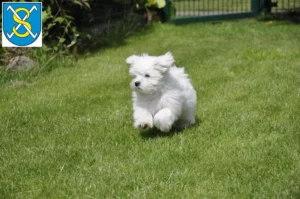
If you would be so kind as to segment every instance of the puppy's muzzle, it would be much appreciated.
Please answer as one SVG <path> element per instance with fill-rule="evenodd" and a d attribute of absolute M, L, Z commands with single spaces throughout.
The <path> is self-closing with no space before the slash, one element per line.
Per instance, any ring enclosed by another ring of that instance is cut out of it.
<path fill-rule="evenodd" d="M 137 88 L 140 84 L 140 82 L 138 81 L 137 82 L 136 80 L 135 85 Z"/>

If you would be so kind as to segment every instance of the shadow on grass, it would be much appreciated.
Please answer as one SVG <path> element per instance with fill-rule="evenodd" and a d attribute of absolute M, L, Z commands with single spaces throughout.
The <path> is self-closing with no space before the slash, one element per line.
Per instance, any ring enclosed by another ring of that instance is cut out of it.
<path fill-rule="evenodd" d="M 179 135 L 177 134 L 183 133 L 186 128 L 179 128 L 173 127 L 170 132 L 166 133 L 162 132 L 155 128 L 146 131 L 142 131 L 140 134 L 141 137 L 145 140 L 158 138 L 173 137 L 175 135 Z M 201 122 L 202 124 L 202 120 L 197 117 L 196 118 L 196 123 L 189 127 L 187 128 L 191 129 L 195 128 L 200 125 Z"/>

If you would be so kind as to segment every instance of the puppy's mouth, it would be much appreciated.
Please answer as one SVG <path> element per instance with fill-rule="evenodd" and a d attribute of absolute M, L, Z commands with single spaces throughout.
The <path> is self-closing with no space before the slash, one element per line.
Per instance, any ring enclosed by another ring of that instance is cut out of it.
<path fill-rule="evenodd" d="M 140 88 L 142 87 L 135 87 L 134 91 L 135 89 L 135 91 L 140 93 L 143 94 L 150 95 L 156 92 L 154 91 L 156 90 L 150 89 L 152 90 L 144 89 Z"/>
<path fill-rule="evenodd" d="M 139 91 L 143 91 L 143 90 L 139 85 L 138 87 L 136 86 L 135 85 L 134 90 Z"/>
<path fill-rule="evenodd" d="M 139 92 L 142 92 L 144 90 L 139 86 L 131 85 L 132 90 Z"/>

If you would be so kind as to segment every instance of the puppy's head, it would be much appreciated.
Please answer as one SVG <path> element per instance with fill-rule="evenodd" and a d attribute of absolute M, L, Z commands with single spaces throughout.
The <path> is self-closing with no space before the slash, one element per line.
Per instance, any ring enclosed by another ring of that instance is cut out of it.
<path fill-rule="evenodd" d="M 174 63 L 174 59 L 171 53 L 169 52 L 164 55 L 160 56 L 150 56 L 146 54 L 142 54 L 141 56 L 133 55 L 127 58 L 126 61 L 130 66 L 129 74 L 133 77 L 133 79 L 130 84 L 132 89 L 138 92 L 145 94 L 152 94 L 159 90 L 161 84 L 164 76 L 168 71 L 168 70 Z"/>

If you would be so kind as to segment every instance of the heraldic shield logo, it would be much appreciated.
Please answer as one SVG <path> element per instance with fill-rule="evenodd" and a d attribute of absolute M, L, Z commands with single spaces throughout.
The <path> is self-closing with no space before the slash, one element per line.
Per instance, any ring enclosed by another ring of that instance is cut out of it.
<path fill-rule="evenodd" d="M 42 2 L 3 2 L 2 5 L 2 47 L 42 47 Z"/>

